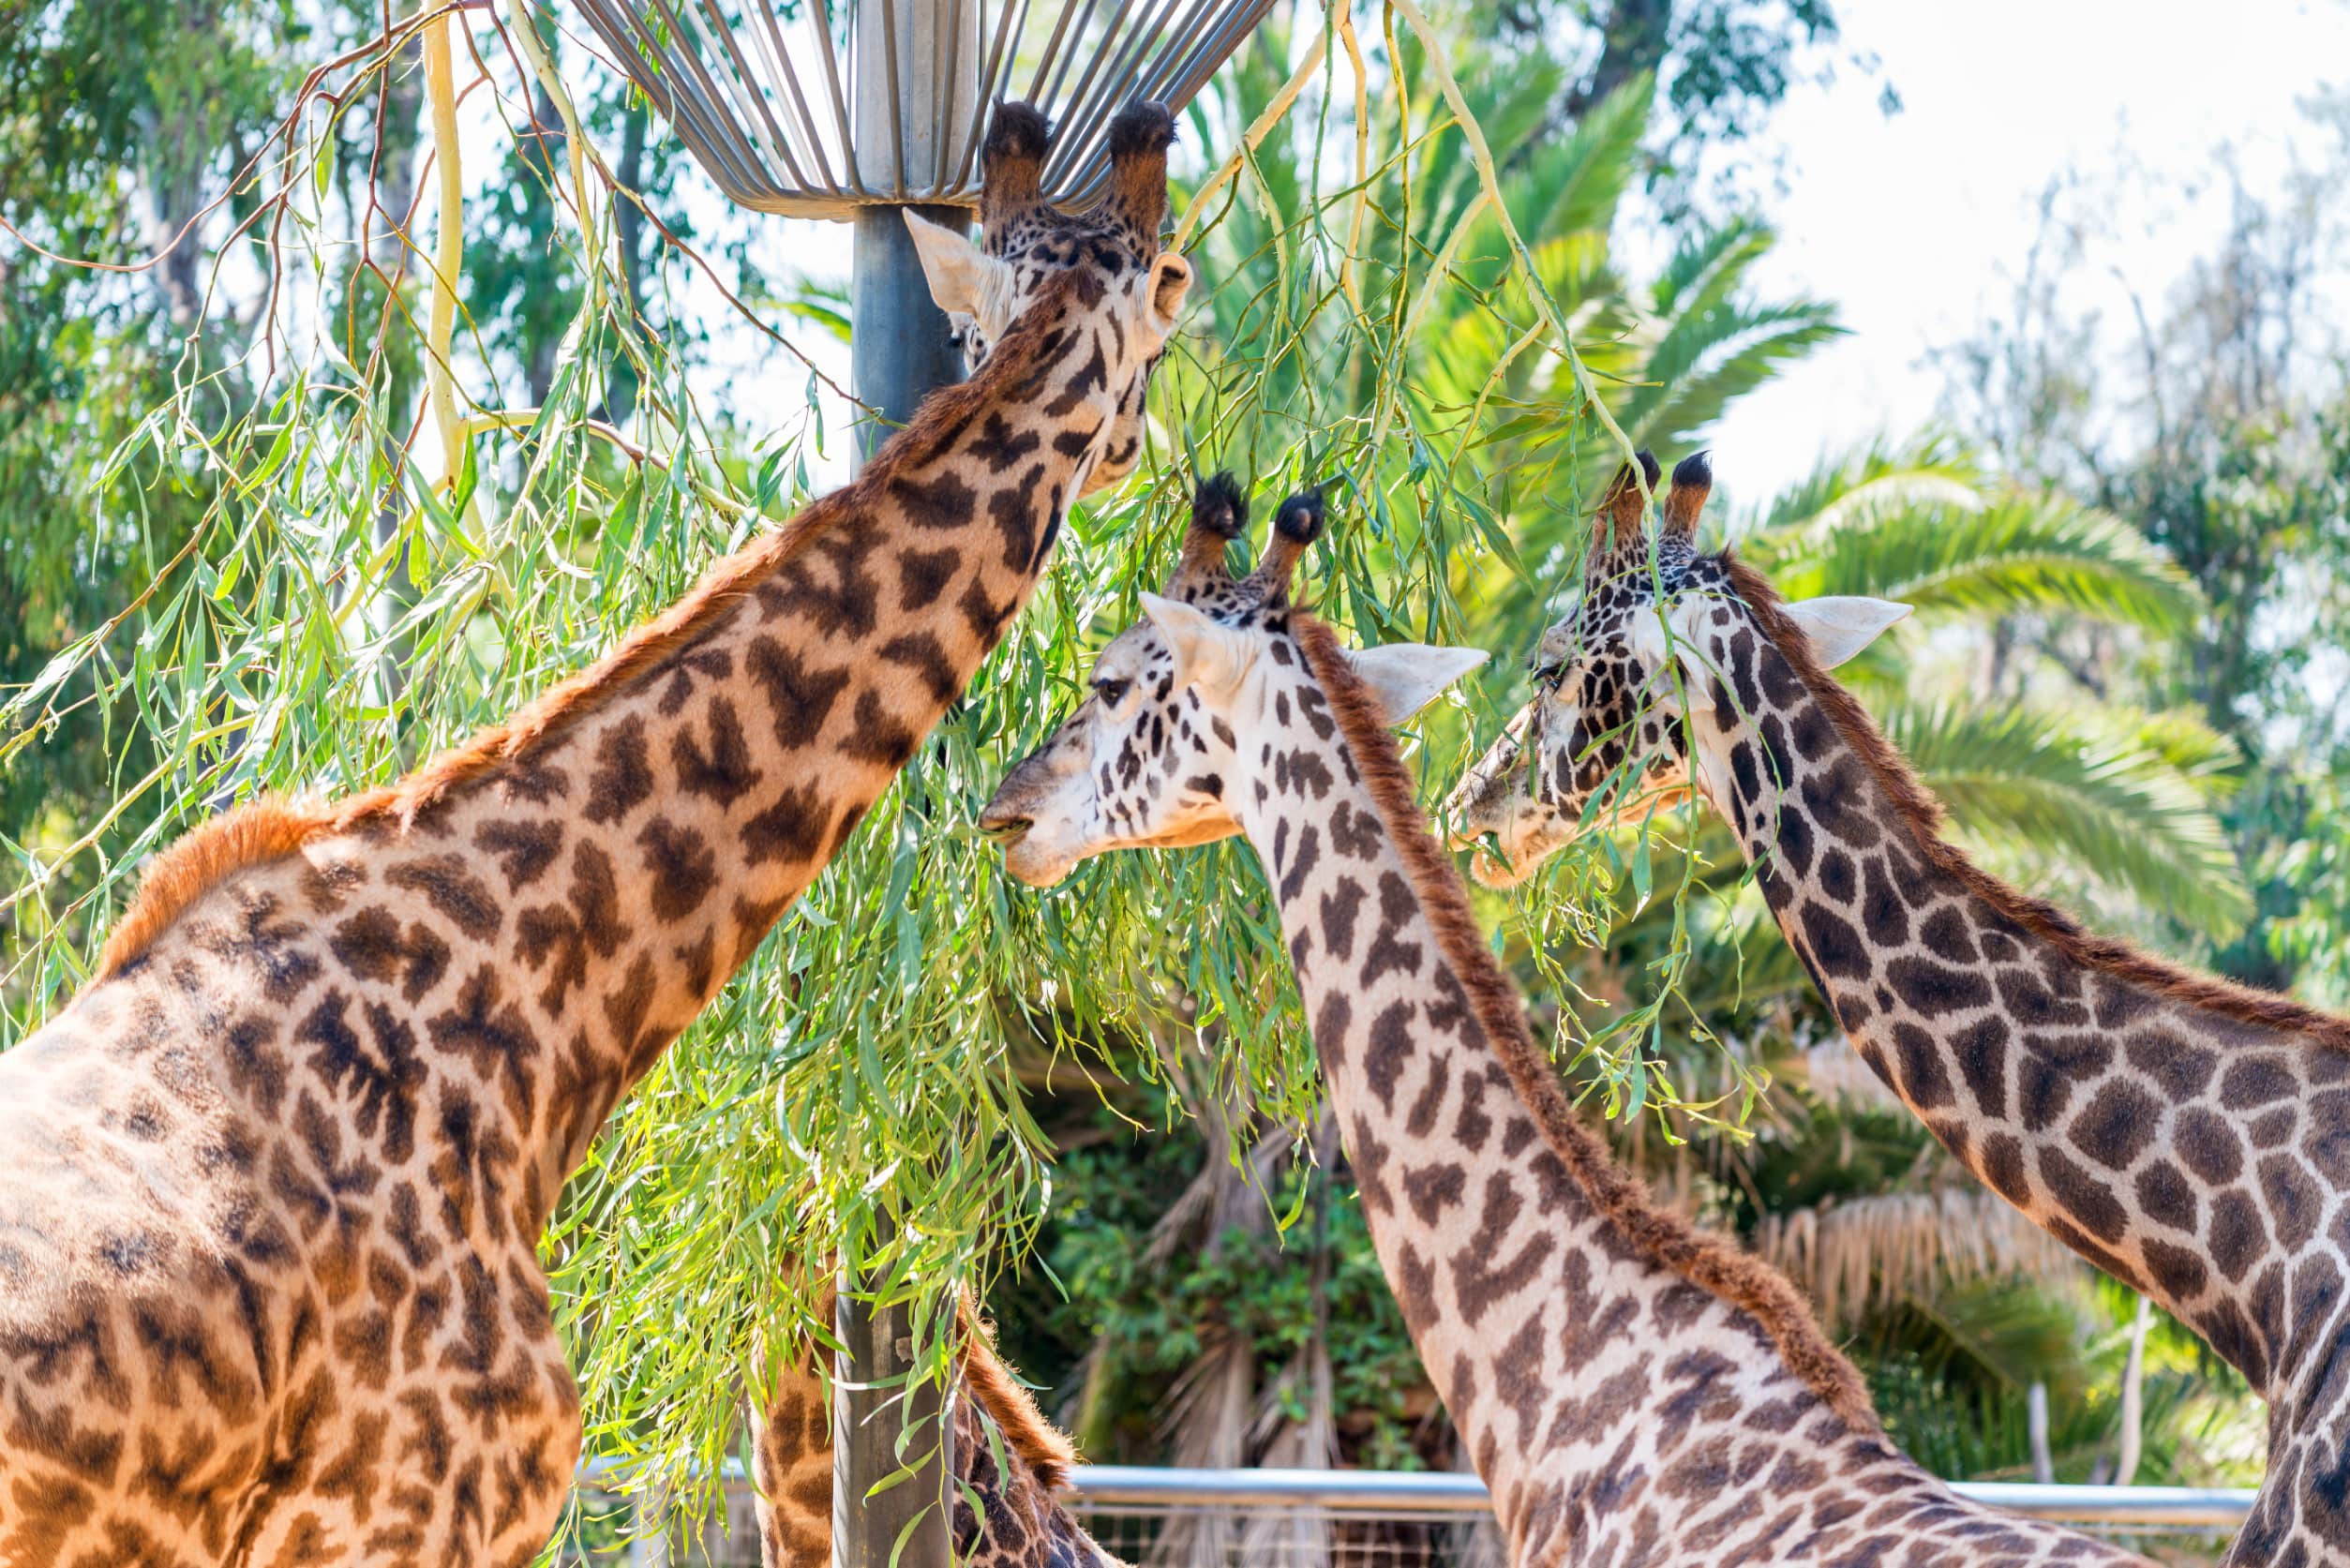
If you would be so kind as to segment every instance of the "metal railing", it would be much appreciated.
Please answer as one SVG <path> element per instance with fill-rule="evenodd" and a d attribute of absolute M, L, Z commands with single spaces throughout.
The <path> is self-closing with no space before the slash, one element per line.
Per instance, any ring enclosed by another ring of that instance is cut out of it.
<path fill-rule="evenodd" d="M 1457 1565 L 1488 1562 L 1475 1540 L 1490 1521 L 1488 1492 L 1476 1476 L 1462 1473 L 1256 1469 L 1218 1470 L 1100 1465 L 1075 1467 L 1066 1501 L 1104 1546 L 1124 1561 L 1160 1564 L 1246 1564 Z M 2011 1512 L 2108 1533 L 2225 1538 L 2248 1517 L 2254 1493 L 2250 1488 L 1953 1483 L 1960 1495 Z M 567 1560 L 593 1563 L 746 1565 L 758 1563 L 756 1538 L 750 1527 L 749 1484 L 737 1464 L 726 1467 L 725 1512 L 667 1544 L 638 1539 L 613 1506 L 626 1481 L 619 1465 L 592 1460 L 582 1466 L 581 1490 L 605 1499 L 597 1540 Z"/>
<path fill-rule="evenodd" d="M 1478 1477 L 1467 1473 L 1255 1469 L 1217 1470 L 1100 1465 L 1074 1467 L 1070 1490 L 1075 1506 L 1112 1512 L 1130 1507 L 1305 1508 L 1379 1515 L 1483 1516 L 1489 1512 L 1489 1493 Z M 1959 1482 L 1952 1489 L 1971 1500 L 2032 1517 L 2081 1524 L 2170 1528 L 2238 1527 L 2248 1517 L 2254 1494 L 2253 1489 Z"/>

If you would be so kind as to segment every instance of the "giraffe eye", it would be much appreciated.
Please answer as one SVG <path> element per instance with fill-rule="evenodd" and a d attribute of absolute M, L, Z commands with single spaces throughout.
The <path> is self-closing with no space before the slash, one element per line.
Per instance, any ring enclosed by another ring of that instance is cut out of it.
<path fill-rule="evenodd" d="M 1096 695 L 1105 708 L 1115 708 L 1120 703 L 1130 689 L 1130 681 L 1121 679 L 1106 678 L 1098 679 L 1093 683 Z"/>
<path fill-rule="evenodd" d="M 1547 660 L 1538 659 L 1530 663 L 1530 676 L 1538 684 L 1556 688 L 1562 680 L 1565 670 L 1564 661 L 1556 659 Z"/>

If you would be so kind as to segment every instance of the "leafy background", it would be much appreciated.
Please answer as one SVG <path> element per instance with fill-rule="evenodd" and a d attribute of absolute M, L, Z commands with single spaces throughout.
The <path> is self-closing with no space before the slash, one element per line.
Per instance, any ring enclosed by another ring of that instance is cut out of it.
<path fill-rule="evenodd" d="M 1006 761 L 1032 746 L 1168 562 L 1191 477 L 1229 464 L 1268 498 L 1307 478 L 1331 485 L 1336 527 L 1305 569 L 1323 607 L 1361 636 L 1474 642 L 1501 657 L 1411 739 L 1430 799 L 1521 696 L 1513 665 L 1574 584 L 1590 501 L 1630 441 L 1679 456 L 1729 407 L 1841 332 L 1834 302 L 1769 290 L 1763 190 L 1731 156 L 1798 81 L 1853 61 L 1821 0 L 1544 0 L 1418 11 L 1282 6 L 1187 117 L 1177 195 L 1205 287 L 1154 392 L 1160 421 L 1142 479 L 1078 514 L 1031 614 L 828 875 L 616 1116 L 546 1240 L 598 1451 L 692 1507 L 695 1477 L 737 1449 L 741 1372 L 755 1345 L 804 1335 L 815 1260 L 862 1258 L 930 1312 L 953 1279 L 986 1289 L 1011 1351 L 1096 1458 L 1407 1467 L 1460 1462 L 1373 1261 L 1319 1093 L 1253 857 L 1236 846 L 1099 860 L 1049 896 L 1013 889 L 966 824 Z M 840 278 L 791 273 L 557 12 L 467 8 L 451 30 L 466 136 L 435 153 L 416 19 L 317 0 L 25 1 L 0 43 L 0 1045 L 22 1038 L 77 984 L 146 852 L 261 786 L 340 790 L 382 781 L 581 664 L 838 471 L 847 410 L 828 383 L 846 325 Z M 2350 453 L 2340 343 L 2309 276 L 2347 183 L 2338 163 L 2238 197 L 2224 244 L 2143 321 L 2133 374 L 2096 376 L 2060 283 L 2097 261 L 2102 175 L 2048 205 L 2041 265 L 1973 338 L 1944 347 L 1944 419 L 1839 455 L 1778 496 L 1724 484 L 1713 523 L 1794 592 L 1880 592 L 1921 610 L 1851 675 L 1988 863 L 2147 943 L 2242 978 L 2348 1004 L 2340 651 Z M 1664 1193 L 1779 1258 L 1849 1339 L 1904 1444 L 1948 1475 L 2231 1481 L 2257 1469 L 2260 1412 L 2192 1337 L 2022 1232 L 1857 1071 L 1710 821 L 1676 816 L 1587 844 L 1486 915 L 1573 1083 Z M 462 261 L 445 356 L 431 332 L 440 156 L 462 160 Z M 727 396 L 744 356 L 805 388 L 796 407 Z M 445 459 L 427 395 L 437 380 L 463 402 L 461 456 Z"/>

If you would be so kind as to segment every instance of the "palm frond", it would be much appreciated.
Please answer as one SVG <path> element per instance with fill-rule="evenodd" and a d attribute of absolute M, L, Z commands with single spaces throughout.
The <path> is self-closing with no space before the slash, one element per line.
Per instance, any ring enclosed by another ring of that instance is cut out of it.
<path fill-rule="evenodd" d="M 2087 717 L 2013 708 L 2002 709 L 1894 704 L 1881 713 L 1884 727 L 1968 835 L 1999 842 L 2004 848 L 2062 865 L 2088 880 L 2121 892 L 2218 940 L 2238 932 L 2252 912 L 2251 895 L 2223 829 L 2206 804 L 2206 790 L 2176 763 L 2187 733 L 2169 718 L 2150 731 Z"/>
<path fill-rule="evenodd" d="M 1844 1324 L 1900 1301 L 1930 1300 L 1953 1285 L 1992 1278 L 2058 1279 L 2080 1272 L 2078 1260 L 2009 1204 L 1980 1188 L 1953 1188 L 1936 1192 L 1895 1191 L 1764 1215 L 1755 1237 L 1756 1251 L 1804 1287 L 1826 1322 Z M 1850 1053 L 1839 1041 L 1832 1049 Z"/>
<path fill-rule="evenodd" d="M 1772 498 L 1738 530 L 1743 547 L 1768 569 L 1796 551 L 1792 544 L 1833 520 L 1849 500 L 1868 494 L 1893 502 L 1907 495 L 1968 507 L 1979 504 L 1986 484 L 1983 467 L 1970 449 L 1949 432 L 1930 429 L 1899 441 L 1881 437 L 1863 446 L 1823 456 L 1806 476 Z"/>
<path fill-rule="evenodd" d="M 1802 298 L 1767 305 L 1724 304 L 1675 320 L 1641 366 L 1642 384 L 1626 394 L 1618 418 L 1636 443 L 1659 452 L 1677 452 L 1689 446 L 1735 401 L 1776 375 L 1786 365 L 1846 332 L 1833 305 Z"/>
<path fill-rule="evenodd" d="M 1512 209 L 1525 231 L 1554 236 L 1580 232 L 1606 233 L 1612 226 L 1616 209 L 1637 169 L 1640 142 L 1647 130 L 1654 96 L 1654 78 L 1645 72 L 1624 82 L 1587 111 L 1564 142 L 1537 150 L 1523 163 L 1523 174 L 1512 182 Z"/>
<path fill-rule="evenodd" d="M 1954 476 L 1929 471 L 1908 476 L 1884 473 L 1869 483 L 1887 504 L 1859 504 L 1857 487 L 1821 511 L 1834 521 L 1757 534 L 1744 545 L 1791 599 L 1819 594 L 1869 593 L 1900 600 L 1926 610 L 1987 615 L 2062 611 L 2171 635 L 2192 624 L 2203 605 L 2188 577 L 2136 529 L 2110 514 L 2049 494 L 2008 493 L 1975 505 L 1962 495 L 1931 504 L 1908 504 L 1901 492 L 1953 488 Z"/>
<path fill-rule="evenodd" d="M 1774 245 L 1776 233 L 1769 226 L 1750 217 L 1738 217 L 1696 232 L 1678 246 L 1649 289 L 1649 311 L 1660 319 L 1699 315 L 1730 298 L 1748 271 Z"/>

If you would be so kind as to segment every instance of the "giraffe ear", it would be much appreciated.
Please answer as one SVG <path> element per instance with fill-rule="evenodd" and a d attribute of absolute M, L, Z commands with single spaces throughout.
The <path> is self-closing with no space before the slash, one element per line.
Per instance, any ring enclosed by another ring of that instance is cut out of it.
<path fill-rule="evenodd" d="M 1864 596 L 1828 595 L 1789 603 L 1784 607 L 1789 618 L 1804 632 L 1819 666 L 1830 669 L 1854 657 L 1891 626 L 1913 613 L 1910 605 Z"/>
<path fill-rule="evenodd" d="M 1145 591 L 1139 595 L 1144 611 L 1168 642 L 1174 655 L 1177 686 L 1197 686 L 1205 695 L 1225 696 L 1236 688 L 1255 658 L 1256 645 L 1254 640 L 1209 617 L 1192 605 Z"/>
<path fill-rule="evenodd" d="M 950 314 L 976 315 L 988 267 L 998 264 L 963 233 L 922 218 L 908 208 L 903 215 L 914 242 L 934 299 L 941 310 Z"/>
<path fill-rule="evenodd" d="M 1184 256 L 1166 251 L 1152 261 L 1148 284 L 1150 306 L 1150 327 L 1162 341 L 1173 335 L 1193 277 L 1192 266 Z"/>
<path fill-rule="evenodd" d="M 1454 683 L 1486 662 L 1489 655 L 1483 650 L 1415 644 L 1391 644 L 1349 651 L 1348 658 L 1355 673 L 1372 695 L 1385 724 L 1401 724 Z"/>

